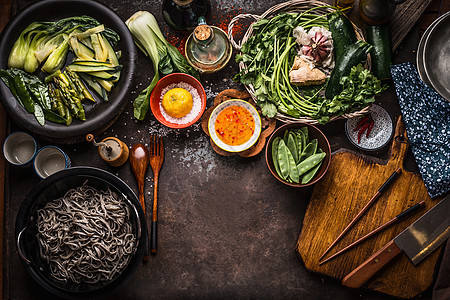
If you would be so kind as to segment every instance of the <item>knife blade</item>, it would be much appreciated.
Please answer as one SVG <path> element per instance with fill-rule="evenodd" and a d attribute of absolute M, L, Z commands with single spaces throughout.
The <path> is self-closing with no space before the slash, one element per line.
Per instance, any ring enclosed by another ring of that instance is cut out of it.
<path fill-rule="evenodd" d="M 412 262 L 416 265 L 448 238 L 450 234 L 450 195 L 448 195 L 436 205 L 415 222 L 398 235 L 359 266 L 342 279 L 342 285 L 354 288 L 359 288 L 373 276 L 377 272 L 399 254 L 404 252 Z"/>

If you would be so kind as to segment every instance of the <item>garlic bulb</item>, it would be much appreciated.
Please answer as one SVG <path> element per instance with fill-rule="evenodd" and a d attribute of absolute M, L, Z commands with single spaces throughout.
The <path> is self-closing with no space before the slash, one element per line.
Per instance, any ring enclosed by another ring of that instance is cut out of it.
<path fill-rule="evenodd" d="M 293 30 L 293 35 L 296 39 L 297 43 L 302 47 L 299 54 L 302 58 L 307 60 L 315 64 L 320 65 L 326 68 L 334 68 L 333 49 L 333 41 L 331 36 L 331 32 L 323 27 L 313 27 L 307 32 L 300 26 Z"/>

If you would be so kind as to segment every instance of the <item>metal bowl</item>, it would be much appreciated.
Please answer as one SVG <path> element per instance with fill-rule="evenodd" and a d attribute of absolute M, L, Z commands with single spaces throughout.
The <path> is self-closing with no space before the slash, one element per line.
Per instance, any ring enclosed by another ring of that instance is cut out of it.
<path fill-rule="evenodd" d="M 122 54 L 120 62 L 123 66 L 120 79 L 115 85 L 110 93 L 108 102 L 100 100 L 95 103 L 84 103 L 86 114 L 86 121 L 75 120 L 68 126 L 47 121 L 45 126 L 40 126 L 33 115 L 28 113 L 18 102 L 4 83 L 0 82 L 0 97 L 8 114 L 17 124 L 36 135 L 49 141 L 67 144 L 82 141 L 88 133 L 99 134 L 111 126 L 120 115 L 129 99 L 128 95 L 132 82 L 132 77 L 135 72 L 137 55 L 137 51 L 130 33 L 125 24 L 117 14 L 105 5 L 96 1 L 86 0 L 47 0 L 37 2 L 26 8 L 15 16 L 8 24 L 2 32 L 0 38 L 0 69 L 6 69 L 8 57 L 13 45 L 20 34 L 29 24 L 35 21 L 55 21 L 66 17 L 86 15 L 91 16 L 101 23 L 117 32 L 121 38 L 115 49 L 120 50 Z M 42 79 L 45 74 L 38 72 L 36 74 Z"/>
<path fill-rule="evenodd" d="M 431 86 L 443 97 L 450 102 L 450 11 L 440 17 L 433 23 L 429 32 L 425 37 L 423 48 L 423 68 Z"/>
<path fill-rule="evenodd" d="M 28 273 L 39 285 L 49 292 L 59 297 L 74 299 L 85 299 L 105 296 L 113 292 L 130 280 L 139 266 L 146 251 L 147 239 L 147 228 L 144 213 L 135 194 L 122 180 L 110 173 L 97 168 L 87 167 L 74 167 L 54 174 L 39 183 L 26 197 L 22 203 L 17 215 L 15 229 L 18 253 Z M 62 197 L 68 190 L 82 185 L 86 180 L 88 185 L 99 190 L 105 190 L 109 187 L 113 191 L 124 196 L 127 200 L 132 212 L 130 221 L 137 240 L 133 255 L 125 268 L 110 281 L 105 281 L 94 284 L 83 283 L 63 282 L 55 280 L 50 276 L 47 262 L 41 258 L 37 237 L 37 227 L 36 223 L 37 217 L 37 211 L 50 201 Z"/>

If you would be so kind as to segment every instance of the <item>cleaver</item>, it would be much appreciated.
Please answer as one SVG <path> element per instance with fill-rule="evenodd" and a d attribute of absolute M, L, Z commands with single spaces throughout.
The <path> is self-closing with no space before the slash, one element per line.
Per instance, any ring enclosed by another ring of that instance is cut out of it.
<path fill-rule="evenodd" d="M 397 236 L 341 280 L 343 285 L 354 288 L 359 288 L 384 266 L 402 252 L 406 252 L 405 253 L 415 266 L 420 262 L 448 238 L 450 234 L 450 195 L 447 196 L 415 222 Z"/>

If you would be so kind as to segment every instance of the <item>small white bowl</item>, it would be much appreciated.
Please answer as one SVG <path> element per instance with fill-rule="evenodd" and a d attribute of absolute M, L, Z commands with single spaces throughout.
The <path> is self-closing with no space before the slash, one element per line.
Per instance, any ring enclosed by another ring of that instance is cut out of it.
<path fill-rule="evenodd" d="M 260 135 L 261 131 L 261 120 L 260 116 L 255 107 L 246 101 L 237 99 L 231 99 L 223 102 L 216 107 L 211 114 L 208 123 L 208 130 L 211 138 L 216 145 L 223 150 L 229 152 L 241 152 L 248 149 L 256 143 Z M 222 111 L 231 106 L 240 106 L 246 108 L 251 114 L 255 122 L 255 128 L 253 134 L 248 141 L 240 145 L 231 146 L 225 143 L 219 138 L 215 129 L 215 123 L 218 116 Z"/>
<path fill-rule="evenodd" d="M 3 151 L 5 159 L 10 163 L 14 165 L 21 166 L 27 165 L 31 161 L 35 155 L 37 150 L 37 144 L 34 138 L 30 134 L 23 132 L 19 131 L 11 134 L 7 137 L 4 143 L 3 147 Z"/>
<path fill-rule="evenodd" d="M 45 146 L 39 150 L 34 159 L 33 163 L 34 169 L 37 175 L 42 179 L 44 179 L 49 176 L 60 171 L 71 167 L 71 160 L 64 151 L 59 148 L 55 146 Z"/>
<path fill-rule="evenodd" d="M 361 140 L 358 144 L 358 131 L 354 131 L 361 117 L 352 118 L 347 120 L 345 126 L 345 131 L 347 136 L 352 144 L 356 147 L 362 150 L 369 151 L 375 151 L 380 149 L 386 146 L 391 139 L 393 135 L 394 131 L 394 124 L 392 118 L 386 110 L 381 106 L 376 104 L 372 104 L 369 109 L 369 113 L 374 121 L 374 125 L 368 137 L 366 137 L 366 132 L 362 133 Z"/>

